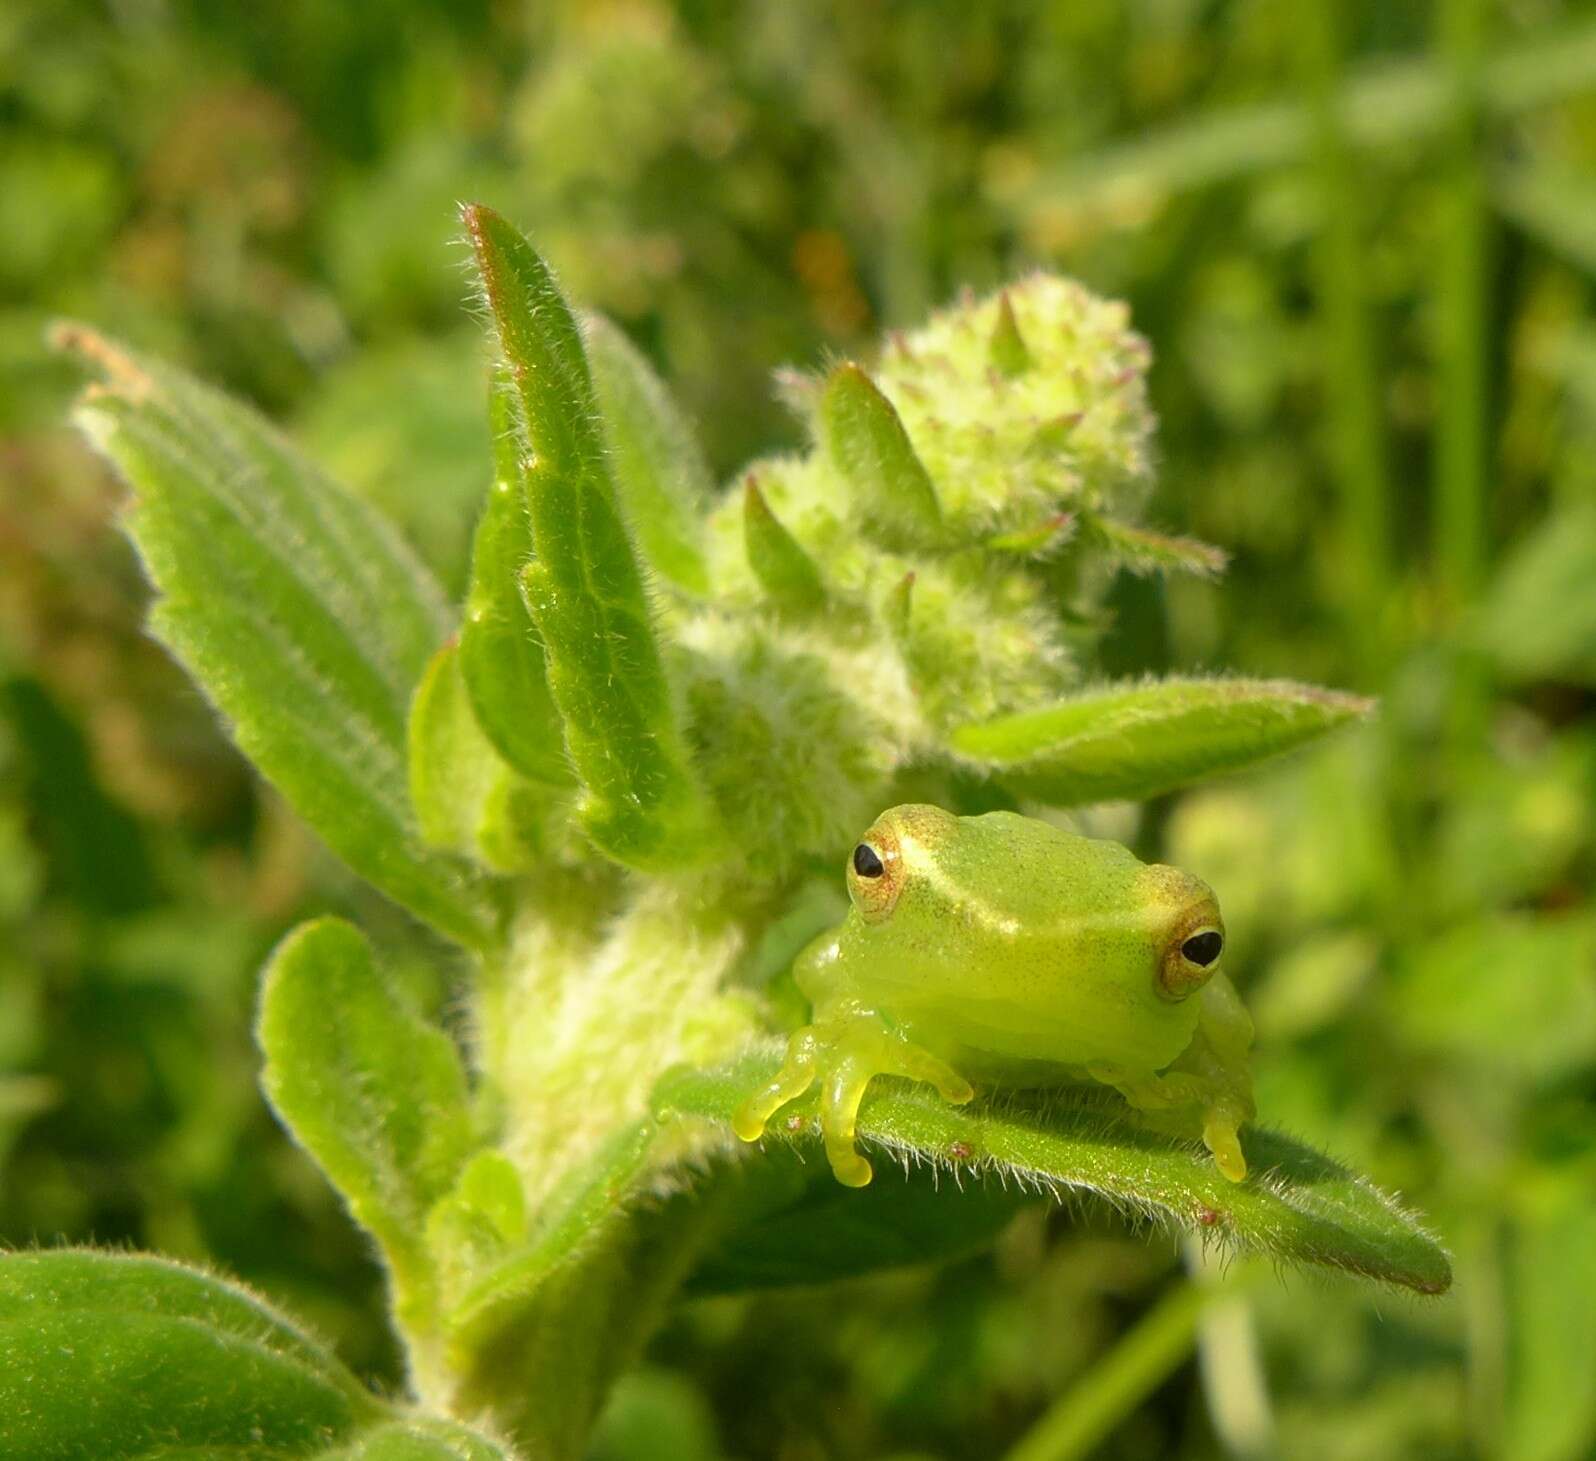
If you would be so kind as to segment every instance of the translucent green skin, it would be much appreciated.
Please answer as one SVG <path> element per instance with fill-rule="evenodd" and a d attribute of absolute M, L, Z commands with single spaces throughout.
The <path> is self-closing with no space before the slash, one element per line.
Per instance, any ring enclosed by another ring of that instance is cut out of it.
<path fill-rule="evenodd" d="M 1224 933 L 1217 902 L 1205 884 L 1176 868 L 1143 864 L 1119 844 L 1080 837 L 1008 811 L 962 819 L 933 806 L 907 805 L 884 812 L 861 840 L 880 872 L 868 877 L 849 861 L 849 915 L 805 950 L 794 969 L 798 985 L 814 1004 L 814 1022 L 792 1036 L 783 1070 L 736 1114 L 735 1127 L 744 1140 L 757 1140 L 772 1113 L 821 1079 L 822 1124 L 833 1171 L 848 1186 L 870 1181 L 870 1166 L 853 1146 L 856 1111 L 870 1078 L 885 1073 L 932 1082 L 949 1101 L 969 1100 L 972 1079 L 991 1085 L 1033 1086 L 1086 1077 L 1106 1082 L 1172 1132 L 1203 1136 L 1225 1176 L 1240 1181 L 1247 1171 L 1236 1130 L 1254 1114 L 1247 1057 L 1252 1025 L 1214 958 L 1194 963 L 1184 950 L 1209 951 L 1192 937 Z"/>

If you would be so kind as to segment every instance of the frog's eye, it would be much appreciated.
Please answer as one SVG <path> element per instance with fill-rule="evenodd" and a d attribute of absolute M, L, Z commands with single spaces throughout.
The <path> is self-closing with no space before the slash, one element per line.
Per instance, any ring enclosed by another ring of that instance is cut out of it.
<path fill-rule="evenodd" d="M 885 873 L 885 867 L 879 855 L 866 843 L 860 843 L 854 850 L 852 861 L 854 870 L 859 877 L 873 879 L 882 877 Z"/>
<path fill-rule="evenodd" d="M 1224 935 L 1221 928 L 1205 923 L 1176 935 L 1162 957 L 1159 978 L 1161 992 L 1169 999 L 1182 1000 L 1203 986 L 1211 976 L 1224 948 Z"/>
<path fill-rule="evenodd" d="M 899 837 L 884 817 L 870 828 L 851 853 L 847 873 L 848 892 L 859 912 L 867 923 L 882 922 L 892 913 L 902 888 L 905 870 L 901 859 Z"/>

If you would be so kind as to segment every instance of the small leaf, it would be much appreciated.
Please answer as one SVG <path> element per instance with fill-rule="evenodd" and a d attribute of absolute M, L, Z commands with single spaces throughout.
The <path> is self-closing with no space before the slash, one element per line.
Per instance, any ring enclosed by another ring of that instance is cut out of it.
<path fill-rule="evenodd" d="M 135 490 L 123 517 L 160 597 L 151 613 L 152 628 L 227 718 L 233 738 L 336 852 L 385 893 L 454 938 L 480 948 L 494 938 L 495 912 L 487 894 L 462 865 L 422 845 L 408 804 L 404 726 L 411 692 L 448 625 L 448 610 L 435 583 L 381 515 L 322 476 L 252 412 L 170 368 L 136 358 L 85 328 L 63 326 L 55 342 L 103 371 L 108 382 L 86 394 L 77 419 Z"/>
<path fill-rule="evenodd" d="M 859 366 L 844 362 L 831 373 L 820 398 L 819 416 L 823 440 L 835 469 L 852 490 L 866 528 L 888 546 L 938 546 L 945 538 L 941 510 L 934 485 L 891 402 Z"/>
<path fill-rule="evenodd" d="M 1370 700 L 1286 681 L 1170 679 L 1133 685 L 1110 685 L 1037 709 L 959 728 L 950 737 L 955 751 L 996 771 L 1007 786 L 1048 803 L 1064 806 L 1114 799 L 1145 799 L 1213 775 L 1239 770 L 1303 744 L 1373 709 Z"/>
<path fill-rule="evenodd" d="M 261 1084 L 287 1128 L 320 1165 L 361 1224 L 377 1238 L 392 1274 L 398 1313 L 411 1327 L 423 1323 L 431 1312 L 433 1272 L 424 1237 L 427 1212 L 452 1188 L 471 1151 L 472 1135 L 464 1070 L 451 1039 L 402 1004 L 379 972 L 365 936 L 341 919 L 325 918 L 301 926 L 278 947 L 265 972 L 257 1035 L 267 1060 Z"/>
<path fill-rule="evenodd" d="M 746 478 L 744 501 L 744 538 L 748 562 L 765 593 L 776 607 L 800 616 L 818 614 L 826 605 L 826 591 L 819 570 L 811 557 L 769 508 L 753 474 Z"/>
<path fill-rule="evenodd" d="M 884 1171 L 892 1159 L 934 1165 L 948 1182 L 980 1175 L 1057 1197 L 1093 1192 L 1129 1213 L 1189 1230 L 1237 1250 L 1262 1252 L 1281 1260 L 1338 1269 L 1427 1294 L 1444 1292 L 1452 1280 L 1446 1253 L 1395 1200 L 1327 1158 L 1277 1133 L 1247 1127 L 1242 1138 L 1252 1176 L 1240 1184 L 1228 1182 L 1201 1148 L 1153 1133 L 1133 1122 L 1123 1102 L 1103 1087 L 1011 1093 L 962 1107 L 949 1106 L 927 1087 L 880 1079 L 872 1084 L 860 1112 L 859 1136 L 884 1152 L 877 1168 Z M 656 1110 L 728 1123 L 739 1103 L 770 1078 L 780 1061 L 774 1048 L 754 1051 L 732 1066 L 709 1072 L 680 1070 L 666 1075 L 655 1093 Z M 814 1093 L 788 1109 L 803 1122 L 795 1135 L 790 1120 L 773 1129 L 766 1142 L 795 1140 L 819 1163 Z"/>
<path fill-rule="evenodd" d="M 691 430 L 663 382 L 623 332 L 601 314 L 586 316 L 588 355 L 609 440 L 613 476 L 644 557 L 663 576 L 691 594 L 708 595 L 709 580 L 700 539 L 700 523 L 715 489 L 708 467 Z"/>
<path fill-rule="evenodd" d="M 502 1258 L 507 1248 L 524 1238 L 527 1217 L 525 1197 L 519 1173 L 501 1151 L 486 1149 L 478 1152 L 464 1168 L 453 1190 L 438 1202 L 428 1216 L 427 1240 L 439 1263 L 441 1284 L 447 1302 L 471 1282 L 474 1275 Z"/>
<path fill-rule="evenodd" d="M 461 670 L 458 646 L 452 642 L 438 650 L 417 688 L 411 709 L 409 728 L 410 793 L 423 837 L 432 845 L 469 856 L 477 856 L 477 833 L 486 803 L 508 770 L 478 726 Z"/>
<path fill-rule="evenodd" d="M 1206 578 L 1216 577 L 1224 571 L 1229 558 L 1224 551 L 1194 538 L 1161 534 L 1093 514 L 1083 514 L 1081 540 L 1095 547 L 1110 559 L 1137 573 L 1183 572 Z"/>
<path fill-rule="evenodd" d="M 989 358 L 994 369 L 1004 376 L 1012 378 L 1024 374 L 1034 363 L 1019 328 L 1008 293 L 1004 292 L 999 298 L 998 317 L 989 344 Z"/>
<path fill-rule="evenodd" d="M 661 1197 L 646 1180 L 654 1171 L 654 1123 L 642 1121 L 615 1132 L 586 1168 L 576 1171 L 540 1206 L 532 1235 L 480 1278 L 454 1312 L 449 1357 L 458 1382 L 451 1404 L 461 1414 L 492 1412 L 535 1456 L 581 1456 L 589 1428 L 615 1375 L 634 1361 L 670 1296 L 677 1292 L 714 1228 L 715 1204 L 688 1190 Z"/>
<path fill-rule="evenodd" d="M 502 1262 L 482 1275 L 456 1306 L 449 1319 L 457 1340 L 478 1349 L 496 1331 L 515 1321 L 536 1296 L 540 1286 L 551 1274 L 572 1262 L 583 1246 L 608 1222 L 619 1216 L 644 1168 L 655 1135 L 651 1123 L 641 1122 L 617 1131 L 599 1150 L 591 1162 L 556 1192 L 540 1213 L 540 1225 L 527 1242 L 507 1254 Z"/>
<path fill-rule="evenodd" d="M 179 1454 L 309 1457 L 384 1417 L 385 1409 L 323 1348 L 251 1294 L 210 1276 L 160 1259 L 76 1250 L 0 1255 L 0 1454 L 13 1458 L 93 1457 L 95 1461 Z"/>
<path fill-rule="evenodd" d="M 574 778 L 564 750 L 562 725 L 548 685 L 544 652 L 520 592 L 519 574 L 532 555 L 532 537 L 519 461 L 524 451 L 518 406 L 508 385 L 497 380 L 489 401 L 494 448 L 494 478 L 473 539 L 471 576 L 460 648 L 462 671 L 483 731 L 510 765 L 533 781 L 555 786 L 569 785 Z"/>
<path fill-rule="evenodd" d="M 543 261 L 521 235 L 490 210 L 472 205 L 464 213 L 531 450 L 521 463 L 535 557 L 521 572 L 521 591 L 544 644 L 550 689 L 561 714 L 567 751 L 586 793 L 581 816 L 593 842 L 616 861 L 645 870 L 673 870 L 699 863 L 720 850 L 718 830 L 690 763 L 638 564 L 609 478 L 595 394 L 575 321 Z"/>

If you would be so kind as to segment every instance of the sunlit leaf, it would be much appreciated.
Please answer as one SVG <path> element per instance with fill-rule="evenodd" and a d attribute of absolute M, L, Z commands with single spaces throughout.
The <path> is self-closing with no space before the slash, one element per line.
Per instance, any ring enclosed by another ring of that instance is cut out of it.
<path fill-rule="evenodd" d="M 472 1134 L 464 1070 L 450 1038 L 405 1006 L 382 976 L 364 934 L 338 919 L 326 918 L 301 926 L 277 949 L 265 973 L 258 1032 L 267 1063 L 261 1081 L 267 1096 L 296 1139 L 313 1155 L 361 1224 L 377 1238 L 392 1273 L 399 1316 L 413 1324 L 426 1319 L 433 1301 L 433 1262 L 424 1242 L 427 1213 L 451 1188 L 470 1154 Z"/>
<path fill-rule="evenodd" d="M 137 358 L 82 327 L 61 327 L 56 342 L 102 372 L 106 383 L 87 392 L 77 418 L 134 489 L 123 516 L 158 593 L 151 626 L 223 713 L 238 744 L 350 866 L 394 899 L 462 942 L 482 946 L 494 936 L 492 903 L 463 865 L 422 845 L 411 814 L 405 772 L 405 721 L 412 690 L 450 623 L 450 613 L 430 575 L 376 510 L 338 487 L 305 461 L 257 414 L 169 368 Z"/>
<path fill-rule="evenodd" d="M 676 869 L 702 860 L 719 846 L 711 812 L 689 760 L 639 566 L 607 467 L 598 403 L 575 319 L 542 259 L 517 231 L 491 210 L 471 205 L 464 214 L 527 440 L 520 466 L 532 533 L 533 557 L 520 574 L 522 591 L 543 643 L 549 685 L 564 723 L 565 747 L 586 791 L 582 819 L 594 843 L 616 860 L 643 869 Z"/>
<path fill-rule="evenodd" d="M 1147 798 L 1214 775 L 1240 770 L 1303 744 L 1369 712 L 1373 703 L 1363 698 L 1284 681 L 1173 679 L 1092 689 L 1055 704 L 956 729 L 950 738 L 956 752 L 993 770 L 1007 786 L 1054 805 L 1075 805 L 1105 800 Z"/>
<path fill-rule="evenodd" d="M 978 1175 L 1064 1200 L 1080 1193 L 1100 1196 L 1131 1216 L 1163 1222 L 1240 1251 L 1255 1251 L 1294 1263 L 1333 1268 L 1425 1293 L 1442 1293 L 1451 1283 L 1450 1265 L 1443 1249 L 1396 1200 L 1329 1159 L 1277 1133 L 1249 1127 L 1242 1136 L 1251 1175 L 1239 1185 L 1226 1180 L 1201 1148 L 1149 1132 L 1127 1119 L 1117 1097 L 1096 1087 L 1046 1093 L 1013 1093 L 960 1107 L 949 1106 L 926 1087 L 883 1080 L 873 1083 L 861 1110 L 859 1131 L 866 1148 L 876 1148 L 882 1170 L 893 1160 L 935 1166 L 947 1181 Z M 771 1076 L 779 1061 L 774 1049 L 754 1052 L 732 1066 L 710 1072 L 676 1071 L 662 1081 L 655 1100 L 660 1111 L 727 1122 L 738 1105 Z M 788 1109 L 801 1122 L 784 1121 L 765 1141 L 795 1141 L 820 1162 L 814 1117 L 815 1095 Z"/>

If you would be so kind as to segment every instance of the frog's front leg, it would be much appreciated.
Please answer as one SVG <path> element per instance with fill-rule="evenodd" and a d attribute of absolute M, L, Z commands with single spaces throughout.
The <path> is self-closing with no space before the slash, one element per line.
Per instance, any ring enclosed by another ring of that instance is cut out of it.
<path fill-rule="evenodd" d="M 1253 1034 L 1251 1021 L 1225 975 L 1217 974 L 1203 991 L 1199 1023 L 1191 1044 L 1164 1073 L 1137 1071 L 1121 1066 L 1104 1064 L 1088 1067 L 1093 1078 L 1115 1087 L 1133 1108 L 1154 1113 L 1191 1111 L 1197 1116 L 1194 1123 L 1221 1173 L 1232 1182 L 1244 1181 L 1248 1168 L 1239 1140 L 1239 1129 L 1255 1115 L 1247 1057 Z M 1185 1128 L 1188 1118 L 1180 1116 L 1171 1129 Z"/>
<path fill-rule="evenodd" d="M 743 1141 L 758 1141 L 774 1112 L 806 1092 L 818 1076 L 822 1077 L 821 1126 L 827 1156 L 836 1178 L 847 1186 L 862 1187 L 872 1179 L 871 1165 L 854 1147 L 858 1111 L 869 1082 L 879 1075 L 893 1075 L 934 1085 L 945 1100 L 961 1105 L 973 1096 L 970 1083 L 944 1062 L 887 1026 L 871 1012 L 853 1012 L 803 1027 L 790 1038 L 785 1061 L 772 1080 L 744 1102 L 733 1116 L 733 1128 Z"/>
<path fill-rule="evenodd" d="M 1239 1127 L 1251 1115 L 1211 1081 L 1187 1071 L 1173 1070 L 1167 1073 L 1135 1072 L 1123 1067 L 1103 1064 L 1088 1067 L 1093 1078 L 1116 1088 L 1132 1107 L 1147 1112 L 1199 1111 L 1202 1138 L 1221 1173 L 1231 1181 L 1243 1181 L 1248 1168 L 1238 1140 Z"/>

